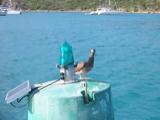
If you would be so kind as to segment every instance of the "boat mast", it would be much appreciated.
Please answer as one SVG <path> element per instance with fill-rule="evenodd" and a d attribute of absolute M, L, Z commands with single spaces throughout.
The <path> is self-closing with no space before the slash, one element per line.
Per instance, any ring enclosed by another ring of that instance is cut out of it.
<path fill-rule="evenodd" d="M 12 2 L 11 0 L 7 1 L 9 2 L 9 8 L 12 8 L 13 7 Z"/>
<path fill-rule="evenodd" d="M 115 9 L 119 8 L 117 6 L 116 0 L 114 0 L 115 5 Z"/>
<path fill-rule="evenodd" d="M 111 1 L 109 0 L 108 3 L 109 7 L 111 7 Z"/>

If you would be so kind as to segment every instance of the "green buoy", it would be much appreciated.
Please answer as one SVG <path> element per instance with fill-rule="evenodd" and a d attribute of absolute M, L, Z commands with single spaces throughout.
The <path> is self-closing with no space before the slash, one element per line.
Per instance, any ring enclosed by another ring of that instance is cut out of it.
<path fill-rule="evenodd" d="M 80 80 L 76 80 L 73 73 L 74 71 L 74 60 L 72 50 L 72 48 L 66 41 L 62 46 L 60 50 L 61 54 L 60 55 L 60 73 L 62 76 L 60 81 L 70 81 L 70 78 L 72 82 L 67 83 L 63 82 L 56 82 L 36 92 L 32 92 L 29 94 L 28 113 L 28 120 L 114 120 L 114 116 L 113 112 L 111 96 L 111 87 L 108 83 L 104 82 L 97 81 L 91 80 L 87 80 L 87 84 L 86 85 L 86 81 Z"/>
<path fill-rule="evenodd" d="M 68 84 L 52 85 L 42 90 L 34 95 L 35 96 L 29 95 L 31 96 L 29 101 L 28 112 L 28 120 L 114 120 L 111 97 L 111 89 L 109 84 L 101 82 L 93 81 L 88 81 L 88 92 L 91 100 L 89 104 L 85 104 L 83 97 L 84 96 L 80 93 L 86 88 L 83 88 L 84 81 L 74 83 L 70 84 Z"/>

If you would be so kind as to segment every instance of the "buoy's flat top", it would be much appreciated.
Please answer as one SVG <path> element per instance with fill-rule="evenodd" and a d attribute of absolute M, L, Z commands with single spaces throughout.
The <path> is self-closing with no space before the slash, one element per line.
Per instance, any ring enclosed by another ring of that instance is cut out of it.
<path fill-rule="evenodd" d="M 38 95 L 44 96 L 57 97 L 77 97 L 82 95 L 81 93 L 84 89 L 85 91 L 84 85 L 85 81 L 79 81 L 81 82 L 77 82 L 68 84 L 60 84 L 56 85 L 58 84 L 54 85 L 54 84 L 48 87 L 47 87 L 34 95 Z M 87 90 L 90 91 L 97 93 L 108 89 L 110 88 L 110 85 L 108 83 L 96 81 L 87 81 Z"/>

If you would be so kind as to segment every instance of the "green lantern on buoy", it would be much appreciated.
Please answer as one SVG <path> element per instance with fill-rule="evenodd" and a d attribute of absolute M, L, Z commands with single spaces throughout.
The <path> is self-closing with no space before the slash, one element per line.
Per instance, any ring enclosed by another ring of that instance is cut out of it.
<path fill-rule="evenodd" d="M 73 55 L 72 48 L 69 44 L 70 43 L 64 42 L 60 49 L 60 64 L 62 67 L 69 66 L 73 66 L 74 64 L 74 59 Z"/>
<path fill-rule="evenodd" d="M 60 60 L 59 65 L 60 75 L 60 79 L 64 81 L 65 82 L 73 82 L 75 81 L 75 77 L 74 64 L 74 59 L 73 55 L 72 48 L 69 44 L 70 43 L 64 42 L 62 46 L 60 48 Z"/>

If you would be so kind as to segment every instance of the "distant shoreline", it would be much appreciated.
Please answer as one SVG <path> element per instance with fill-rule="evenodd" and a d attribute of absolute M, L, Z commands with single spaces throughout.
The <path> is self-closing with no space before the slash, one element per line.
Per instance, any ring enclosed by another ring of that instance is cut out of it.
<path fill-rule="evenodd" d="M 25 12 L 61 12 L 59 13 L 68 12 L 78 12 L 87 13 L 88 11 L 88 13 L 92 11 L 93 10 L 22 10 Z M 127 12 L 125 13 L 135 14 L 133 13 L 140 14 L 160 14 L 160 11 L 136 11 L 138 12 L 132 11 Z"/>
<path fill-rule="evenodd" d="M 133 11 L 135 10 L 126 11 L 129 13 L 134 13 L 147 14 L 160 14 L 160 11 L 156 10 L 158 11 L 152 10 L 147 10 L 149 11 L 145 10 L 141 10 Z M 125 11 L 127 10 L 123 9 L 121 9 Z"/>
<path fill-rule="evenodd" d="M 91 12 L 88 10 L 22 10 L 25 12 L 84 12 L 82 13 L 87 12 Z"/>

